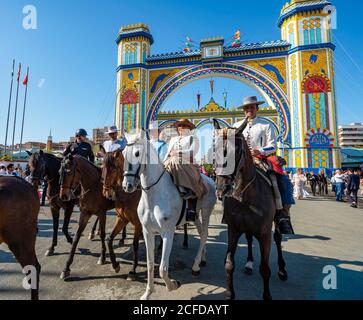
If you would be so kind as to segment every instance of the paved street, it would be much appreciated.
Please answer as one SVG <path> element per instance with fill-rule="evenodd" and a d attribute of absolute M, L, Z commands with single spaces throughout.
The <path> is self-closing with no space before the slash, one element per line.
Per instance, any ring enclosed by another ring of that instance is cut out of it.
<path fill-rule="evenodd" d="M 363 209 L 351 209 L 346 203 L 337 203 L 331 198 L 318 198 L 300 201 L 292 210 L 292 214 L 296 235 L 283 240 L 283 248 L 289 274 L 289 281 L 282 283 L 277 276 L 277 262 L 275 246 L 273 246 L 270 265 L 272 270 L 271 291 L 274 299 L 363 299 L 363 251 L 362 247 L 363 235 Z M 140 266 L 138 270 L 138 279 L 135 283 L 127 281 L 126 277 L 131 265 L 132 257 L 131 245 L 132 229 L 128 228 L 128 237 L 125 247 L 116 248 L 116 254 L 121 263 L 121 270 L 119 274 L 114 273 L 109 263 L 103 266 L 96 265 L 100 249 L 100 240 L 89 241 L 87 237 L 91 227 L 91 222 L 80 242 L 72 268 L 72 276 L 66 283 L 58 278 L 64 267 L 70 247 L 61 233 L 55 257 L 45 257 L 44 253 L 51 240 L 52 226 L 49 209 L 42 207 L 39 219 L 39 237 L 37 241 L 37 254 L 42 266 L 40 299 L 138 299 L 144 292 L 146 285 L 145 251 L 143 241 L 141 247 Z M 156 290 L 151 299 L 224 299 L 225 275 L 223 264 L 227 236 L 226 227 L 220 224 L 221 218 L 221 208 L 218 204 L 211 219 L 207 250 L 207 266 L 203 268 L 199 278 L 193 278 L 191 274 L 191 265 L 197 249 L 198 243 L 194 226 L 189 228 L 190 250 L 182 250 L 181 245 L 183 238 L 179 230 L 174 243 L 170 266 L 171 277 L 182 282 L 181 289 L 168 293 L 157 275 L 156 282 Z M 252 276 L 245 275 L 242 271 L 247 255 L 244 237 L 240 242 L 240 247 L 236 257 L 235 286 L 237 299 L 262 299 L 262 281 L 258 273 L 259 251 L 257 241 L 254 246 L 255 260 L 255 270 Z M 21 269 L 3 244 L 0 248 L 0 299 L 29 299 L 29 293 L 23 290 Z M 335 266 L 337 270 L 337 290 L 324 290 L 322 283 L 325 275 L 321 271 L 328 265 Z M 76 229 L 79 213 L 75 212 L 72 218 L 71 229 L 74 234 Z M 115 216 L 110 212 L 108 219 L 107 231 L 111 230 Z"/>

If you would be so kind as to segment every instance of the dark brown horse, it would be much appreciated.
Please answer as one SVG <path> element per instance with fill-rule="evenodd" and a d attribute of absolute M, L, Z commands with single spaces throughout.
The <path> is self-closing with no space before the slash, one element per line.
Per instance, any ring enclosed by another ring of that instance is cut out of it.
<path fill-rule="evenodd" d="M 245 127 L 244 124 L 238 129 L 220 129 L 219 123 L 215 119 L 214 124 L 217 135 L 216 147 L 223 149 L 216 152 L 224 155 L 219 158 L 224 160 L 219 161 L 217 171 L 217 193 L 220 198 L 224 198 L 224 207 L 225 217 L 228 227 L 228 248 L 225 260 L 225 267 L 227 275 L 227 284 L 226 299 L 235 299 L 235 293 L 233 283 L 233 274 L 235 267 L 234 257 L 240 236 L 245 233 L 250 244 L 253 236 L 258 240 L 261 254 L 260 273 L 263 279 L 264 287 L 263 298 L 268 301 L 272 298 L 270 293 L 269 282 L 271 275 L 269 264 L 269 259 L 271 247 L 271 243 L 272 227 L 276 210 L 275 200 L 272 189 L 267 179 L 257 172 L 252 156 L 242 133 Z M 287 273 L 285 269 L 285 263 L 282 255 L 281 242 L 282 238 L 277 226 L 275 226 L 276 229 L 274 237 L 277 247 L 278 252 L 279 276 L 281 280 L 287 280 Z M 227 162 L 232 162 L 233 166 L 232 171 Z M 249 255 L 252 255 L 252 250 L 249 250 Z"/>
<path fill-rule="evenodd" d="M 38 300 L 39 278 L 41 268 L 36 256 L 35 247 L 37 228 L 38 213 L 40 208 L 38 194 L 30 184 L 21 178 L 13 177 L 0 177 L 0 243 L 6 243 L 11 251 L 19 262 L 23 269 L 28 266 L 36 267 L 36 288 L 31 289 L 31 300 Z"/>
<path fill-rule="evenodd" d="M 111 153 L 105 153 L 102 169 L 103 195 L 109 199 L 114 199 L 116 203 L 117 213 L 117 219 L 115 223 L 114 228 L 108 239 L 108 246 L 113 267 L 116 272 L 119 272 L 120 268 L 119 264 L 116 260 L 113 248 L 113 241 L 116 235 L 130 222 L 134 225 L 134 229 L 133 250 L 134 256 L 133 270 L 129 273 L 128 280 L 136 280 L 136 268 L 138 264 L 138 253 L 140 236 L 142 235 L 142 227 L 138 215 L 137 210 L 141 195 L 141 190 L 138 190 L 130 194 L 125 192 L 122 188 L 124 158 L 120 149 L 116 151 Z"/>
<path fill-rule="evenodd" d="M 36 189 L 37 190 L 42 180 L 46 180 L 48 183 L 47 196 L 49 200 L 53 223 L 53 234 L 52 243 L 45 253 L 46 256 L 53 256 L 58 240 L 58 230 L 59 226 L 60 210 L 64 208 L 64 219 L 62 229 L 68 243 L 72 244 L 72 238 L 70 235 L 68 230 L 70 221 L 74 208 L 78 201 L 79 190 L 76 190 L 69 201 L 62 201 L 59 196 L 60 189 L 59 184 L 59 172 L 61 165 L 62 158 L 56 157 L 54 155 L 41 151 L 33 154 L 27 151 L 27 152 L 30 157 L 28 161 L 31 173 L 30 178 L 31 182 Z M 90 234 L 89 238 L 93 240 L 98 220 L 96 220 Z"/>

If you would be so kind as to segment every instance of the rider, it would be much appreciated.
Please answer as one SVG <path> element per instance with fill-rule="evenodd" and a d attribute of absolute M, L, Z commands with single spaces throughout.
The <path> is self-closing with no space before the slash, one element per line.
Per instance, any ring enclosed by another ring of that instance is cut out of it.
<path fill-rule="evenodd" d="M 125 137 L 122 137 L 122 139 L 118 139 L 118 130 L 116 126 L 111 126 L 106 133 L 111 138 L 103 143 L 103 148 L 106 153 L 115 151 L 119 149 L 121 149 L 122 152 L 127 145 L 127 141 Z"/>
<path fill-rule="evenodd" d="M 195 129 L 195 125 L 187 119 L 181 119 L 172 125 L 177 128 L 178 136 L 171 138 L 167 152 L 167 158 L 165 162 L 165 166 L 167 170 L 171 175 L 175 184 L 178 188 L 182 198 L 188 201 L 188 207 L 186 219 L 188 221 L 195 221 L 197 216 L 196 210 L 197 202 L 206 192 L 206 188 L 203 183 L 199 168 L 194 162 L 194 158 L 199 149 L 199 140 L 196 136 L 192 134 L 192 130 Z"/>
<path fill-rule="evenodd" d="M 165 161 L 166 157 L 167 147 L 167 143 L 163 140 L 161 138 L 161 133 L 157 122 L 152 122 L 149 127 L 149 133 L 151 146 L 152 144 L 158 154 L 159 161 L 163 163 Z"/>
<path fill-rule="evenodd" d="M 245 138 L 255 162 L 260 162 L 261 159 L 265 159 L 270 156 L 276 153 L 277 149 L 277 138 L 276 133 L 271 123 L 264 119 L 257 116 L 257 113 L 260 105 L 264 103 L 264 101 L 259 101 L 255 95 L 250 97 L 246 97 L 243 101 L 243 104 L 237 109 L 243 109 L 246 116 L 247 125 L 243 132 Z M 272 183 L 275 197 L 276 200 L 277 212 L 275 219 L 279 226 L 281 233 L 286 234 L 292 234 L 293 232 L 289 215 L 283 208 L 283 205 L 291 205 L 291 203 L 283 203 L 282 200 L 291 198 L 284 195 L 281 200 L 281 192 L 290 192 L 288 188 L 278 188 L 278 185 L 282 186 L 285 182 L 283 175 L 269 170 L 268 173 Z M 239 128 L 243 123 L 243 121 L 234 124 L 234 128 Z M 274 170 L 276 167 L 276 163 L 274 163 Z"/>
<path fill-rule="evenodd" d="M 68 155 L 69 154 L 75 155 L 79 155 L 85 158 L 91 162 L 94 163 L 95 158 L 92 149 L 91 145 L 87 142 L 86 141 L 87 133 L 85 129 L 78 129 L 75 134 L 76 137 L 75 142 L 70 142 L 64 151 L 63 154 L 64 157 Z"/>

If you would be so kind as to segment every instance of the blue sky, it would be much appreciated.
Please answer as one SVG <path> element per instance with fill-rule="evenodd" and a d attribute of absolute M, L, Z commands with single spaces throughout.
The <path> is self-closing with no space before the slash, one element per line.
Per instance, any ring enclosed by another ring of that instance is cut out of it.
<path fill-rule="evenodd" d="M 150 26 L 155 41 L 151 53 L 174 52 L 182 49 L 185 34 L 197 41 L 207 37 L 223 36 L 227 39 L 231 38 L 236 30 L 240 28 L 243 42 L 254 42 L 280 39 L 280 31 L 275 24 L 285 0 L 240 1 L 191 0 L 177 1 L 123 1 L 119 0 L 91 1 L 1 0 L 0 8 L 0 143 L 4 142 L 7 109 L 12 58 L 22 62 L 24 70 L 28 64 L 31 69 L 24 141 L 45 141 L 51 128 L 55 141 L 68 140 L 78 127 L 83 127 L 91 133 L 92 128 L 108 125 L 113 123 L 116 86 L 115 74 L 117 51 L 115 40 L 120 26 L 132 23 L 144 22 Z M 363 38 L 360 26 L 362 2 L 354 0 L 334 0 L 338 13 L 338 29 L 334 31 L 336 50 L 336 71 L 339 123 L 346 123 L 363 121 L 363 103 L 361 97 L 363 90 Z M 209 101 L 209 79 L 189 84 L 166 102 L 165 107 L 192 108 L 196 105 L 196 91 L 201 91 L 203 104 Z M 227 88 L 230 105 L 237 105 L 243 96 L 254 92 L 243 84 L 230 80 L 224 80 L 217 78 L 215 98 L 218 103 L 223 103 L 222 91 Z M 31 4 L 37 8 L 38 22 L 38 30 L 25 30 L 22 26 L 23 16 L 23 6 Z M 18 119 L 20 119 L 24 92 L 21 86 Z M 19 141 L 20 124 L 19 120 L 16 141 Z"/>

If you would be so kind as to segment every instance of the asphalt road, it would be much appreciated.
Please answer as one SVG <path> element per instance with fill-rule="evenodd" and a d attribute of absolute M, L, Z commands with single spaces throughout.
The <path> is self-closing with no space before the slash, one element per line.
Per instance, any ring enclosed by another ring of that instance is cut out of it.
<path fill-rule="evenodd" d="M 292 211 L 292 216 L 296 235 L 284 238 L 283 249 L 289 275 L 288 282 L 281 282 L 277 276 L 277 260 L 275 247 L 273 245 L 270 263 L 272 274 L 270 285 L 273 299 L 363 299 L 363 209 L 352 209 L 345 203 L 337 203 L 331 198 L 316 198 L 299 201 Z M 72 277 L 65 282 L 59 278 L 60 274 L 64 267 L 70 248 L 61 232 L 55 256 L 45 258 L 44 254 L 51 241 L 52 225 L 49 208 L 41 208 L 39 219 L 39 237 L 37 241 L 37 253 L 42 269 L 40 284 L 40 299 L 68 300 L 87 299 L 139 299 L 146 287 L 146 260 L 144 242 L 140 247 L 140 265 L 138 269 L 137 281 L 131 282 L 126 280 L 132 261 L 132 228 L 128 227 L 128 236 L 125 246 L 116 248 L 117 259 L 121 262 L 121 270 L 119 274 L 114 273 L 109 263 L 103 266 L 97 265 L 100 249 L 100 240 L 88 241 L 88 234 L 95 217 L 91 220 L 79 244 L 72 267 Z M 201 274 L 197 279 L 191 275 L 192 262 L 197 250 L 198 240 L 194 226 L 189 226 L 189 250 L 182 250 L 182 231 L 178 231 L 178 235 L 175 239 L 170 264 L 170 274 L 172 278 L 181 281 L 182 285 L 177 291 L 167 292 L 156 271 L 156 290 L 151 299 L 160 299 L 211 300 L 224 298 L 225 282 L 225 275 L 223 263 L 226 250 L 227 231 L 225 226 L 220 224 L 221 218 L 221 206 L 217 205 L 211 219 L 207 249 L 207 266 L 201 270 Z M 237 299 L 262 299 L 262 280 L 258 272 L 259 254 L 258 243 L 254 241 L 255 267 L 253 275 L 249 276 L 242 273 L 247 254 L 245 238 L 241 238 L 236 258 L 235 285 Z M 4 244 L 0 246 L 0 299 L 28 299 L 30 294 L 22 288 L 23 275 L 19 266 Z M 337 273 L 337 289 L 324 290 L 323 281 L 327 274 L 323 274 L 323 269 L 327 266 L 333 266 Z M 79 213 L 75 212 L 72 217 L 71 230 L 73 234 L 76 230 Z M 110 212 L 108 217 L 107 232 L 112 229 L 114 214 Z"/>

